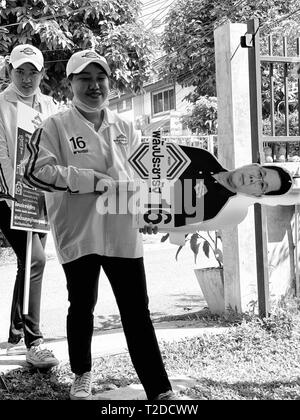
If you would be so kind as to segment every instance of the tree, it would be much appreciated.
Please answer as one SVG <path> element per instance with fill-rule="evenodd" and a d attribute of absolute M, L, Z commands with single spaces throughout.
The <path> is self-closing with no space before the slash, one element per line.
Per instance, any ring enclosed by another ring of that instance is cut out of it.
<path fill-rule="evenodd" d="M 162 45 L 165 53 L 161 68 L 161 74 L 185 86 L 195 86 L 194 92 L 187 97 L 192 102 L 196 102 L 201 95 L 216 96 L 215 77 L 214 40 L 213 32 L 216 27 L 228 20 L 241 23 L 255 17 L 259 18 L 260 22 L 262 35 L 273 33 L 280 31 L 280 35 L 299 36 L 300 20 L 300 0 L 248 0 L 187 0 L 183 2 L 178 0 L 170 11 L 164 33 Z"/>
<path fill-rule="evenodd" d="M 189 111 L 189 113 L 182 118 L 182 122 L 187 125 L 190 130 L 199 134 L 215 134 L 217 130 L 217 98 L 205 96 L 206 97 L 200 97 L 193 105 Z"/>
<path fill-rule="evenodd" d="M 150 64 L 152 55 L 153 37 L 138 21 L 138 16 L 140 12 L 140 0 L 6 0 L 2 0 L 2 8 L 0 5 L 0 54 L 4 55 L 9 54 L 13 47 L 20 43 L 31 43 L 42 50 L 45 58 L 47 76 L 43 86 L 45 92 L 59 99 L 64 99 L 68 96 L 67 82 L 65 78 L 65 64 L 72 53 L 79 49 L 94 48 L 108 60 L 112 70 L 112 87 L 121 91 L 125 89 L 135 92 L 140 92 L 145 81 L 147 81 L 150 73 Z"/>

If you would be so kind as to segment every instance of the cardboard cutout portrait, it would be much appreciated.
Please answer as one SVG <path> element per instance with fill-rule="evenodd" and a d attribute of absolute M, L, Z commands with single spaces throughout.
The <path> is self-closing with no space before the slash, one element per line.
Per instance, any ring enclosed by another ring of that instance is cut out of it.
<path fill-rule="evenodd" d="M 214 218 L 227 203 L 230 197 L 236 195 L 215 180 L 213 175 L 225 170 L 213 155 L 207 151 L 199 148 L 179 145 L 164 140 L 159 137 L 153 137 L 152 142 L 141 144 L 129 159 L 130 163 L 138 176 L 137 187 L 140 199 L 136 210 L 135 227 L 141 227 L 150 223 L 160 228 L 174 228 L 202 222 Z"/>
<path fill-rule="evenodd" d="M 294 189 L 288 194 L 276 196 L 267 196 L 257 197 L 233 193 L 216 181 L 212 174 L 226 170 L 211 153 L 203 149 L 164 142 L 157 134 L 151 142 L 142 144 L 128 160 L 140 179 L 140 196 L 139 207 L 136 211 L 134 227 L 142 227 L 150 222 L 158 227 L 160 232 L 169 232 L 171 242 L 182 243 L 185 234 L 201 230 L 216 230 L 236 226 L 244 220 L 248 212 L 248 208 L 256 202 L 262 204 L 274 206 L 279 205 L 293 205 L 300 202 L 300 194 Z"/>

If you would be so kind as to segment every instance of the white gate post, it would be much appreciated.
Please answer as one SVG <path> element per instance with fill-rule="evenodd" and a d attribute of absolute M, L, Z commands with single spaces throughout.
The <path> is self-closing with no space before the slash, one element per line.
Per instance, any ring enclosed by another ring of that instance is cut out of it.
<path fill-rule="evenodd" d="M 216 29 L 214 34 L 215 42 L 216 77 L 218 104 L 218 158 L 225 168 L 232 169 L 252 162 L 250 114 L 248 56 L 248 49 L 240 47 L 240 37 L 247 32 L 247 25 L 227 23 Z M 245 220 L 235 228 L 223 230 L 225 308 L 231 307 L 239 312 L 243 312 L 249 309 L 249 302 L 257 300 L 257 284 L 254 218 L 253 206 L 251 206 Z"/>

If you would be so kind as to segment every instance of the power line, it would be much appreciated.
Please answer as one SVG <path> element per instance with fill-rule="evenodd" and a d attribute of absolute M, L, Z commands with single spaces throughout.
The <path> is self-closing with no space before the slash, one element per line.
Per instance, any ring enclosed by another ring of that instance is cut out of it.
<path fill-rule="evenodd" d="M 83 7 L 72 11 L 72 13 L 68 12 L 60 13 L 55 14 L 46 16 L 36 19 L 32 17 L 26 21 L 28 22 L 26 23 L 30 23 L 30 21 L 33 21 L 35 23 L 41 23 L 48 20 L 52 20 L 58 17 L 62 17 L 64 16 L 68 17 L 70 14 L 74 14 L 86 10 L 86 7 Z M 0 26 L 0 29 L 7 28 L 5 27 L 17 26 L 23 23 L 24 23 L 25 18 L 23 21 L 21 21 L 14 23 Z"/>
<path fill-rule="evenodd" d="M 297 9 L 287 15 L 276 20 L 273 24 L 278 24 L 284 20 L 289 18 L 290 17 L 299 13 L 300 9 Z M 191 69 L 191 70 L 187 72 L 182 74 L 181 77 L 186 77 L 190 75 L 196 75 L 198 74 L 194 72 L 194 69 Z M 245 0 L 240 0 L 235 4 L 234 9 L 235 9 L 245 3 Z M 64 49 L 56 49 L 54 50 L 43 50 L 43 52 L 67 51 Z M 207 61 L 206 62 L 206 66 L 214 64 L 213 60 L 209 60 Z M 156 11 L 161 12 L 156 17 L 160 15 L 168 6 L 162 9 L 159 9 Z M 258 27 L 264 27 L 269 25 L 265 23 L 261 23 Z M 51 60 L 53 61 L 48 61 L 48 63 L 52 62 L 67 61 L 65 60 Z M 85 8 L 80 8 L 73 12 L 79 12 L 79 11 L 84 9 Z M 197 61 L 194 65 L 194 67 L 199 63 L 201 61 Z M 222 15 L 221 20 L 225 17 L 228 15 Z M 223 23 L 219 23 L 216 27 L 217 28 Z M 234 54 L 233 55 L 235 54 L 240 45 L 241 44 L 239 44 Z M 211 52 L 210 57 L 212 57 L 215 55 Z M 52 17 L 53 19 L 54 15 L 51 16 L 47 17 L 47 19 Z M 205 33 L 211 32 L 212 29 L 208 31 Z M 175 52 L 174 53 L 179 51 L 179 47 Z M 159 59 L 161 60 L 164 58 L 162 57 Z M 193 46 L 189 48 L 194 48 Z M 71 51 L 75 50 L 73 49 L 73 47 Z M 188 51 L 188 49 L 185 50 Z M 152 19 L 153 20 L 156 18 Z"/>
<path fill-rule="evenodd" d="M 296 16 L 300 11 L 300 9 L 297 9 L 287 15 L 281 17 L 273 22 L 272 26 L 278 25 L 278 24 L 292 16 Z M 193 69 L 182 74 L 181 77 L 197 76 L 197 72 L 196 74 Z M 267 23 L 261 22 L 255 33 L 255 34 L 252 35 L 255 36 L 257 32 L 260 28 L 269 27 L 271 26 Z M 227 15 L 223 15 L 220 20 L 218 24 L 214 29 L 216 29 L 223 24 L 223 19 L 227 17 Z M 235 4 L 234 9 L 235 9 L 245 3 L 245 0 L 240 0 Z M 200 89 L 204 87 L 208 82 L 209 81 L 206 81 L 200 85 L 197 85 L 197 88 Z M 209 60 L 206 62 L 206 66 L 214 64 L 213 60 Z M 231 58 L 232 59 L 235 54 L 240 46 L 240 42 Z M 211 33 L 212 28 L 206 32 L 206 34 Z M 168 54 L 165 54 L 165 56 L 159 58 L 160 61 Z M 182 86 L 178 92 L 178 93 L 182 91 L 183 87 Z M 213 51 L 210 55 L 212 58 L 214 55 Z M 181 83 L 177 80 L 176 84 L 180 84 Z M 196 66 L 199 61 L 195 63 Z M 161 11 L 160 15 L 163 12 Z M 177 49 L 178 53 L 179 49 Z"/>
<path fill-rule="evenodd" d="M 278 20 L 275 20 L 272 26 L 275 25 L 277 25 L 283 21 L 294 15 L 296 15 L 300 12 L 300 8 L 295 10 L 294 11 L 287 15 L 282 17 Z M 264 26 L 268 27 L 270 25 L 266 23 L 265 24 L 261 24 L 259 27 L 261 26 L 263 28 Z"/>
<path fill-rule="evenodd" d="M 86 11 L 86 7 L 81 7 L 81 8 L 69 10 L 62 13 L 58 13 L 42 17 L 36 19 L 32 17 L 26 21 L 28 22 L 32 21 L 35 23 L 40 23 L 48 20 L 52 20 L 57 18 L 66 16 L 65 17 L 69 18 L 70 15 L 73 15 L 83 11 Z M 0 26 L 0 29 L 7 28 L 5 27 L 17 26 L 23 23 L 23 21 L 19 21 L 19 22 L 14 23 Z"/>
<path fill-rule="evenodd" d="M 292 12 L 286 16 L 282 17 L 278 20 L 273 23 L 273 26 L 275 26 L 292 16 L 294 16 L 300 13 L 300 8 Z M 258 31 L 264 27 L 269 27 L 269 24 L 263 24 L 263 22 L 260 22 L 254 34 L 252 34 L 252 40 L 254 39 Z M 241 46 L 241 40 L 240 42 L 233 54 L 231 58 L 231 60 L 232 60 L 240 46 Z M 245 35 L 248 33 L 246 32 L 244 35 Z"/>
<path fill-rule="evenodd" d="M 209 23 L 207 24 L 202 24 L 203 28 L 207 27 L 201 35 L 201 38 L 210 37 L 214 30 L 215 30 L 220 26 L 223 24 L 224 20 L 229 16 L 226 12 L 224 15 L 218 18 L 218 23 L 215 27 Z M 174 54 L 176 54 L 183 49 L 185 50 L 186 55 L 188 55 L 191 51 L 195 49 L 195 45 L 194 44 L 188 47 L 182 46 L 180 46 L 169 53 Z M 237 10 L 237 8 L 245 4 L 247 4 L 247 0 L 238 0 L 237 2 L 231 10 L 231 14 L 232 13 Z M 169 54 L 165 54 L 166 57 Z"/>
<path fill-rule="evenodd" d="M 32 21 L 35 23 L 40 23 L 48 20 L 52 20 L 59 17 L 65 17 L 63 16 L 69 17 L 71 13 L 71 15 L 73 15 L 83 11 L 86 11 L 86 7 L 80 7 L 82 8 L 75 9 L 71 11 L 69 10 L 68 12 L 58 13 L 51 15 L 46 16 L 36 19 L 32 17 L 26 21 L 28 22 Z M 24 21 L 21 21 L 14 23 L 0 26 L 0 30 L 8 27 L 17 26 L 23 23 L 24 23 Z M 174 2 L 173 0 L 169 5 L 165 6 L 164 10 L 171 6 Z M 158 1 L 153 1 L 153 4 L 160 3 L 161 3 L 161 0 L 156 0 Z M 139 18 L 142 18 L 149 15 L 143 15 Z M 150 15 L 154 13 L 153 12 L 148 14 Z M 155 11 L 158 11 L 162 9 L 159 9 Z"/>
<path fill-rule="evenodd" d="M 141 1 L 142 5 L 141 8 L 143 9 L 151 7 L 154 4 L 156 4 L 163 1 L 161 0 L 151 0 L 147 2 L 145 2 Z"/>
<path fill-rule="evenodd" d="M 156 11 L 163 10 L 164 10 L 170 7 L 174 2 L 175 1 L 171 1 L 169 5 L 168 3 L 162 10 L 161 7 L 159 7 L 159 8 L 153 11 L 141 16 L 141 18 L 145 18 L 145 17 L 153 15 Z M 159 1 L 160 6 L 161 6 L 162 1 L 160 0 Z"/>
<path fill-rule="evenodd" d="M 152 18 L 149 22 L 145 23 L 146 29 L 150 23 L 150 27 L 152 24 L 152 23 L 168 9 L 169 9 L 176 0 L 173 0 L 172 2 L 163 8 L 161 9 L 156 10 L 156 12 L 159 12 L 159 13 Z M 151 13 L 152 16 L 155 12 L 153 13 Z"/>
<path fill-rule="evenodd" d="M 36 23 L 42 22 L 53 19 L 57 17 L 65 16 L 66 15 L 65 11 L 64 13 L 59 13 L 43 17 L 39 19 L 27 19 L 29 24 L 31 20 Z M 156 12 L 160 12 L 152 19 L 152 21 L 154 20 L 159 16 L 169 7 L 175 2 L 173 0 L 170 4 L 161 9 L 156 10 Z M 21 21 L 13 24 L 3 25 L 0 28 L 3 28 L 7 27 L 20 25 L 21 24 L 25 21 Z M 66 49 L 55 49 L 53 50 L 42 50 L 42 52 L 51 52 L 62 51 L 66 51 Z M 59 59 L 61 60 L 50 60 L 45 62 L 48 63 L 52 63 L 66 61 L 68 60 L 63 60 Z M 78 13 L 83 10 L 87 9 L 83 7 L 78 9 L 74 10 L 72 14 Z M 68 51 L 73 51 L 78 49 L 80 48 L 72 48 L 72 49 Z"/>
<path fill-rule="evenodd" d="M 282 17 L 282 16 L 274 21 L 272 26 L 274 25 L 278 25 L 278 24 L 294 15 L 295 17 L 300 11 L 300 9 L 297 9 L 292 12 Z M 201 35 L 202 38 L 211 34 L 212 31 L 215 30 L 222 25 L 224 20 L 227 16 L 227 13 L 220 18 L 220 19 L 218 23 L 215 27 L 216 28 L 210 28 L 205 32 Z M 177 54 L 183 50 L 184 49 L 183 45 L 178 47 L 170 53 L 173 55 Z M 190 51 L 195 49 L 195 45 L 191 45 L 190 47 L 185 48 L 185 53 L 187 56 L 190 52 Z M 233 10 L 237 9 L 237 7 L 239 7 L 244 3 L 246 3 L 245 0 L 240 0 L 235 5 Z M 263 28 L 269 26 L 266 22 L 261 22 L 257 30 L 261 28 Z M 240 46 L 240 42 L 234 52 L 231 58 L 232 60 Z M 214 63 L 211 61 L 206 61 L 206 65 L 211 65 Z M 163 57 L 166 57 L 170 54 L 166 53 Z M 215 56 L 212 52 L 211 57 Z M 254 37 L 256 34 L 255 32 Z"/>
<path fill-rule="evenodd" d="M 144 3 L 141 8 L 143 11 L 152 7 L 153 9 L 153 6 L 159 4 L 157 3 L 162 3 L 163 0 L 153 0 L 147 3 Z"/>

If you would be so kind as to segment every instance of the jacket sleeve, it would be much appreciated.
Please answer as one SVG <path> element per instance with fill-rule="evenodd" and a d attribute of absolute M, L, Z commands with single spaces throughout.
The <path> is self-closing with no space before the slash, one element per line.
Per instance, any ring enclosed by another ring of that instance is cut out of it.
<path fill-rule="evenodd" d="M 31 186 L 47 192 L 58 192 L 87 193 L 94 192 L 95 188 L 95 170 L 86 168 L 78 168 L 68 164 L 67 154 L 64 148 L 63 139 L 60 139 L 58 131 L 54 121 L 50 118 L 45 121 L 33 134 L 27 146 L 29 154 L 26 161 L 25 174 L 25 181 Z"/>
<path fill-rule="evenodd" d="M 14 175 L 14 171 L 11 158 L 9 155 L 8 147 L 6 137 L 5 130 L 2 122 L 0 119 L 0 168 L 2 176 L 2 181 L 5 182 L 5 187 L 7 190 L 6 192 L 11 194 L 12 192 L 12 188 Z"/>

